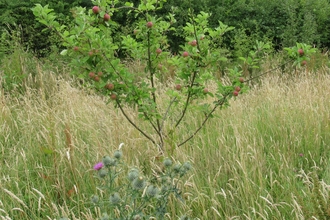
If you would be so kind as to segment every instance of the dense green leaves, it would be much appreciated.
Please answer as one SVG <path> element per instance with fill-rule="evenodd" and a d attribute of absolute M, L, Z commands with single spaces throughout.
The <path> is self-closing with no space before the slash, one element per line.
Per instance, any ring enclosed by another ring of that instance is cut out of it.
<path fill-rule="evenodd" d="M 171 0 L 164 2 L 159 2 L 158 5 L 153 6 L 152 1 L 148 1 L 147 4 L 139 6 L 150 10 L 150 14 L 160 17 L 167 16 L 170 11 L 173 14 L 176 21 L 173 25 L 177 31 L 175 32 L 168 30 L 167 34 L 172 53 L 176 53 L 180 50 L 179 45 L 185 42 L 183 26 L 188 22 L 191 15 L 195 15 L 202 11 L 210 13 L 209 23 L 210 27 L 217 27 L 220 21 L 227 25 L 235 27 L 235 30 L 224 37 L 221 41 L 225 47 L 230 50 L 235 58 L 247 56 L 249 51 L 251 50 L 256 40 L 265 42 L 270 41 L 275 49 L 281 49 L 288 46 L 294 46 L 296 42 L 301 42 L 309 44 L 314 44 L 318 47 L 326 48 L 330 46 L 330 3 L 326 0 L 281 0 L 277 1 L 269 0 L 225 0 L 221 1 L 215 0 L 185 0 L 181 1 Z M 52 46 L 59 47 L 57 36 L 51 35 L 49 31 L 42 32 L 41 24 L 36 22 L 30 8 L 38 3 L 43 6 L 47 4 L 58 14 L 58 18 L 61 24 L 70 25 L 76 13 L 70 9 L 76 6 L 86 7 L 88 9 L 93 6 L 93 2 L 89 0 L 62 0 L 58 1 L 52 0 L 48 1 L 44 0 L 18 1 L 19 0 L 4 0 L 0 2 L 0 35 L 9 32 L 9 36 L 15 32 L 20 32 L 21 43 L 27 48 L 39 56 L 44 56 L 49 54 Z M 116 30 L 127 35 L 131 33 L 137 19 L 137 15 L 126 10 L 119 10 L 111 19 L 121 24 Z M 139 5 L 140 0 L 134 0 L 120 3 L 123 6 L 130 7 Z M 119 42 L 120 41 L 119 34 L 114 34 L 114 39 Z M 163 8 L 160 10 L 154 10 L 159 7 Z"/>

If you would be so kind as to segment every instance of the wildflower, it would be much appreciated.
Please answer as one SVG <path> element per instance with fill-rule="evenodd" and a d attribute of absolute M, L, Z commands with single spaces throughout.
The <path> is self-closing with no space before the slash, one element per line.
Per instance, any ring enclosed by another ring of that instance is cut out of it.
<path fill-rule="evenodd" d="M 119 193 L 115 192 L 116 193 L 111 194 L 109 199 L 110 203 L 115 204 L 116 204 L 120 203 L 121 199 Z"/>
<path fill-rule="evenodd" d="M 302 157 L 303 157 L 303 153 L 300 153 L 299 156 Z"/>
<path fill-rule="evenodd" d="M 165 167 L 170 167 L 172 164 L 172 160 L 168 158 L 166 158 L 163 162 L 163 163 Z"/>
<path fill-rule="evenodd" d="M 150 185 L 147 187 L 146 194 L 148 197 L 156 197 L 158 195 L 159 191 L 158 187 L 157 187 L 153 185 Z"/>
<path fill-rule="evenodd" d="M 146 184 L 146 183 L 143 177 L 141 176 L 139 177 L 134 179 L 134 181 L 132 183 L 133 188 L 137 190 L 140 190 L 144 188 Z"/>
<path fill-rule="evenodd" d="M 131 182 L 139 176 L 139 171 L 136 169 L 134 168 L 130 170 L 128 174 L 128 178 Z"/>
<path fill-rule="evenodd" d="M 119 160 L 122 156 L 122 151 L 118 150 L 117 149 L 114 153 L 114 157 Z"/>
<path fill-rule="evenodd" d="M 99 170 L 104 166 L 102 162 L 100 162 L 94 165 L 94 170 Z"/>

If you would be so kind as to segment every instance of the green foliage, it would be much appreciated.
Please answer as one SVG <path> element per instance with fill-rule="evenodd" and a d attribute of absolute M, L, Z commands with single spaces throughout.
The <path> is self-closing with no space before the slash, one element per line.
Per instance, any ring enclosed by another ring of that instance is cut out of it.
<path fill-rule="evenodd" d="M 44 28 L 35 20 L 31 8 L 36 4 L 43 4 L 41 5 L 49 4 L 58 14 L 58 19 L 63 23 L 69 24 L 72 18 L 71 13 L 69 9 L 79 4 L 81 4 L 81 0 L 58 1 L 52 0 L 51 1 L 41 0 L 22 1 L 16 0 L 4 0 L 0 2 L 0 34 L 2 35 L 6 34 L 7 38 L 11 38 L 13 32 L 19 32 L 21 36 L 20 35 L 21 44 L 24 50 L 28 50 L 32 52 L 39 57 L 48 56 L 52 49 L 52 46 L 59 47 L 60 45 L 59 40 L 56 35 L 52 35 L 49 30 L 42 31 Z"/>
<path fill-rule="evenodd" d="M 196 15 L 202 11 L 208 12 L 211 15 L 209 21 L 210 27 L 216 28 L 220 21 L 230 26 L 235 27 L 235 30 L 225 36 L 222 42 L 222 47 L 228 49 L 231 53 L 233 58 L 246 57 L 256 41 L 271 42 L 276 50 L 293 45 L 297 42 L 302 42 L 308 44 L 314 44 L 318 47 L 326 48 L 330 46 L 329 36 L 330 18 L 330 3 L 326 0 L 288 0 L 273 1 L 271 0 L 254 0 L 250 1 L 244 0 L 227 0 L 223 1 L 211 0 L 186 0 L 182 1 L 168 0 L 162 4 L 162 8 L 159 10 L 150 9 L 149 13 L 158 17 L 164 17 L 170 12 L 175 15 L 176 22 L 171 25 L 177 30 L 175 31 L 170 30 L 166 33 L 170 47 L 170 52 L 176 54 L 180 51 L 180 47 L 185 41 L 184 31 L 183 28 L 188 21 L 191 14 Z M 35 4 L 48 5 L 56 12 L 58 21 L 62 24 L 71 25 L 74 15 L 70 9 L 76 6 L 91 8 L 93 1 L 86 0 L 54 1 L 37 0 L 29 1 L 17 1 L 4 0 L 0 2 L 0 26 L 2 30 L 0 34 L 6 33 L 4 30 L 10 31 L 19 28 L 22 30 L 22 44 L 24 48 L 28 48 L 40 57 L 48 56 L 54 49 L 60 47 L 58 36 L 50 34 L 49 30 L 43 30 L 40 24 L 36 23 L 30 10 Z M 129 9 L 123 9 L 113 14 L 112 20 L 120 24 L 112 34 L 115 41 L 120 41 L 120 34 L 127 35 L 132 33 L 137 20 L 134 14 L 128 13 Z M 135 8 L 139 5 L 139 0 L 135 0 L 131 2 Z M 117 6 L 124 6 L 124 2 L 118 2 Z M 124 56 L 121 51 L 117 51 L 120 56 Z"/>
<path fill-rule="evenodd" d="M 252 49 L 252 45 L 247 42 L 264 41 L 271 41 L 275 49 L 279 49 L 293 45 L 297 42 L 302 42 L 308 44 L 314 44 L 320 47 L 329 47 L 330 43 L 328 36 L 329 34 L 329 27 L 330 3 L 325 0 L 288 0 L 273 1 L 255 0 L 250 1 L 242 0 L 238 0 L 215 1 L 209 0 L 207 7 L 212 16 L 210 22 L 211 25 L 216 25 L 218 20 L 235 27 L 236 31 L 229 33 L 225 42 L 227 46 L 232 48 L 237 44 L 239 45 L 233 48 L 235 52 L 239 50 L 239 46 Z M 237 56 L 246 56 L 249 50 L 247 49 Z M 229 42 L 233 42 L 232 46 Z"/>

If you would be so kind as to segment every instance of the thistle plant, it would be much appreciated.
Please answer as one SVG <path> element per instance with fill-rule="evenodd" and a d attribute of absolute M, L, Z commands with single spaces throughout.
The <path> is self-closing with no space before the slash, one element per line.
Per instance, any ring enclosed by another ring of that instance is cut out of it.
<path fill-rule="evenodd" d="M 99 185 L 98 189 L 101 195 L 94 195 L 90 198 L 93 206 L 99 207 L 103 213 L 100 219 L 148 219 L 152 217 L 158 219 L 164 219 L 168 210 L 169 200 L 172 195 L 180 201 L 184 201 L 182 195 L 182 180 L 192 168 L 190 163 L 186 162 L 182 164 L 176 163 L 175 165 L 172 160 L 168 158 L 164 159 L 162 166 L 161 164 L 162 169 L 152 176 L 146 176 L 137 167 L 129 168 L 122 159 L 122 153 L 119 149 L 112 157 L 108 156 L 103 157 L 103 161 L 98 163 L 93 167 L 97 174 L 96 177 L 99 181 Z"/>

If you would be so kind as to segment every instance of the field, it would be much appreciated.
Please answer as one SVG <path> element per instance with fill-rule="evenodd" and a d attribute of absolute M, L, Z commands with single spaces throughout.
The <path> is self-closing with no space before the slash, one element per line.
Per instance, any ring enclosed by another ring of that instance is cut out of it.
<path fill-rule="evenodd" d="M 216 111 L 216 117 L 210 120 L 198 135 L 192 140 L 174 151 L 172 159 L 179 162 L 190 161 L 194 168 L 182 182 L 184 192 L 185 204 L 173 199 L 169 208 L 168 219 L 179 219 L 182 214 L 198 219 L 328 219 L 330 215 L 330 154 L 330 76 L 328 67 L 322 67 L 316 72 L 302 70 L 289 76 L 274 71 L 262 77 L 259 83 L 251 87 L 248 92 L 230 101 L 230 107 Z M 122 142 L 124 159 L 129 166 L 138 166 L 148 171 L 158 164 L 157 150 L 140 135 L 111 104 L 107 104 L 99 97 L 89 92 L 77 89 L 66 79 L 37 66 L 38 89 L 28 88 L 23 95 L 11 95 L 1 90 L 0 111 L 0 156 L 1 160 L 0 179 L 0 215 L 2 219 L 57 219 L 63 216 L 73 219 L 95 219 L 100 211 L 90 205 L 90 197 L 97 192 L 94 165 L 101 160 L 104 155 L 111 155 Z M 186 121 L 186 127 L 195 128 L 199 121 L 191 116 Z M 179 130 L 177 136 L 183 135 Z M 134 116 L 134 110 L 129 115 Z"/>

